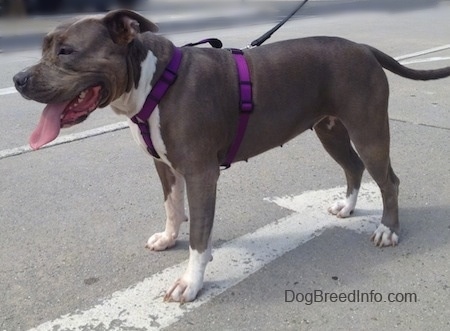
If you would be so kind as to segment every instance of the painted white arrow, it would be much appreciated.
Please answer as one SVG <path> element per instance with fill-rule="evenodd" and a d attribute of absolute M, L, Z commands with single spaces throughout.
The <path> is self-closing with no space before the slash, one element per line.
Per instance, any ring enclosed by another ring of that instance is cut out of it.
<path fill-rule="evenodd" d="M 109 330 L 122 330 L 128 328 L 143 328 L 147 330 L 156 330 L 167 327 L 180 319 L 187 313 L 197 308 L 245 279 L 275 259 L 320 235 L 324 230 L 335 227 L 340 227 L 364 233 L 373 233 L 381 217 L 382 205 L 378 187 L 372 183 L 366 183 L 361 188 L 355 214 L 348 219 L 339 219 L 327 213 L 327 208 L 334 200 L 341 199 L 345 191 L 345 187 L 306 192 L 298 196 L 264 199 L 294 211 L 293 214 L 269 224 L 253 232 L 230 241 L 213 251 L 214 259 L 207 267 L 205 278 L 205 286 L 196 301 L 183 305 L 163 302 L 164 290 L 185 271 L 187 261 L 164 270 L 127 289 L 115 292 L 101 303 L 88 310 L 75 312 L 45 323 L 31 330 L 47 330 L 60 329 L 77 330 L 94 329 L 99 326 Z"/>
<path fill-rule="evenodd" d="M 358 195 L 358 199 L 354 213 L 351 217 L 342 219 L 334 217 L 327 212 L 328 207 L 334 202 L 342 199 L 345 195 L 346 188 L 341 187 L 325 190 L 313 191 L 309 191 L 297 196 L 288 197 L 266 198 L 265 200 L 276 203 L 280 206 L 294 211 L 298 213 L 287 217 L 296 219 L 301 226 L 296 232 L 306 233 L 309 232 L 316 232 L 319 228 L 321 234 L 326 228 L 339 227 L 348 229 L 362 233 L 372 233 L 380 222 L 382 214 L 382 201 L 379 188 L 373 181 L 362 185 Z"/>

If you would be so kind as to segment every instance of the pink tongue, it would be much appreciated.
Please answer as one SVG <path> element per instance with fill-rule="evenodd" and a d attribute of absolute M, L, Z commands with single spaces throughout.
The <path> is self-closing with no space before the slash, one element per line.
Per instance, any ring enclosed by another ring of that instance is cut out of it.
<path fill-rule="evenodd" d="M 29 141 L 31 148 L 35 150 L 50 142 L 55 139 L 58 135 L 60 131 L 60 122 L 61 116 L 64 111 L 66 107 L 70 102 L 64 102 L 66 103 L 54 104 L 50 104 L 46 106 L 42 114 L 38 125 L 31 135 Z"/>

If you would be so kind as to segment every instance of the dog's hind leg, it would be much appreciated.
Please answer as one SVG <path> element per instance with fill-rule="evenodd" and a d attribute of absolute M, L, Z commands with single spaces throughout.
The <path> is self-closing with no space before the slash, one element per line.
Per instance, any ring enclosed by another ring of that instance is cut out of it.
<path fill-rule="evenodd" d="M 374 114 L 358 124 L 351 124 L 353 129 L 349 129 L 350 138 L 354 144 L 357 151 L 366 168 L 379 187 L 381 192 L 383 203 L 383 211 L 381 223 L 374 233 L 371 238 L 377 246 L 394 246 L 398 244 L 398 235 L 399 225 L 398 206 L 399 180 L 392 169 L 389 154 L 390 135 L 389 134 L 389 120 L 386 111 L 378 109 L 367 110 L 367 114 Z M 360 126 L 361 123 L 370 123 L 370 125 Z"/>
<path fill-rule="evenodd" d="M 218 164 L 214 166 L 202 166 L 200 170 L 185 176 L 190 215 L 190 235 L 189 260 L 187 268 L 183 275 L 180 277 L 166 293 L 165 298 L 166 301 L 173 301 L 186 302 L 194 300 L 200 290 L 203 286 L 204 275 L 207 263 L 212 259 L 212 252 L 211 237 L 215 208 L 216 192 L 217 182 L 219 175 L 219 167 Z"/>
<path fill-rule="evenodd" d="M 162 232 L 153 234 L 148 240 L 146 247 L 151 250 L 160 251 L 174 246 L 179 233 L 180 225 L 185 221 L 187 221 L 184 204 L 185 193 L 185 182 L 183 176 L 177 173 L 164 163 L 159 161 L 155 161 L 155 165 L 162 184 L 164 195 L 164 205 L 166 213 L 166 223 L 165 230 Z"/>
<path fill-rule="evenodd" d="M 345 199 L 337 201 L 327 209 L 329 212 L 341 218 L 348 217 L 353 211 L 356 205 L 357 197 L 361 182 L 362 175 L 364 171 L 364 167 L 363 163 L 351 145 L 348 133 L 341 121 L 334 117 L 326 117 L 315 125 L 314 129 L 322 144 L 330 155 L 344 170 L 347 182 L 347 190 Z"/>

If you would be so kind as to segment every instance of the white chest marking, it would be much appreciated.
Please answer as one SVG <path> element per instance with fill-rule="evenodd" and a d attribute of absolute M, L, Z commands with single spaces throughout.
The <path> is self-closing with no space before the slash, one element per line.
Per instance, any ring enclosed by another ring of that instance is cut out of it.
<path fill-rule="evenodd" d="M 149 50 L 147 56 L 141 64 L 141 74 L 139 82 L 137 88 L 133 87 L 129 93 L 125 93 L 111 103 L 111 107 L 117 114 L 125 115 L 130 118 L 138 113 L 142 108 L 149 93 L 152 88 L 151 84 L 156 68 L 157 59 L 154 54 Z"/>
<path fill-rule="evenodd" d="M 162 137 L 160 125 L 160 114 L 159 107 L 156 107 L 151 116 L 149 120 L 150 133 L 153 146 L 156 151 L 160 157 L 160 160 L 166 164 L 170 167 L 173 168 L 170 162 L 167 157 L 167 150 Z M 128 121 L 132 135 L 135 141 L 142 149 L 148 153 L 146 144 L 142 136 L 138 126 L 129 119 Z"/>
<path fill-rule="evenodd" d="M 162 161 L 168 165 L 169 167 L 173 168 L 170 162 L 167 157 L 167 150 L 163 140 L 161 132 L 160 117 L 160 111 L 158 106 L 157 106 L 150 117 L 149 121 L 151 138 L 154 147 L 156 151 L 160 157 Z"/>
<path fill-rule="evenodd" d="M 123 114 L 130 118 L 138 113 L 142 108 L 148 95 L 152 89 L 151 81 L 156 70 L 157 59 L 153 53 L 149 51 L 146 58 L 142 63 L 141 68 L 141 75 L 138 86 L 137 88 L 133 88 L 130 92 L 124 94 L 112 103 L 111 106 L 114 111 L 119 114 Z M 160 123 L 160 117 L 159 108 L 156 107 L 149 119 L 149 123 L 151 135 L 151 139 L 154 147 L 163 162 L 172 167 L 170 162 L 167 157 L 167 150 L 162 137 Z M 147 152 L 147 146 L 141 135 L 139 127 L 130 120 L 129 119 L 129 124 L 132 135 L 135 141 Z"/>

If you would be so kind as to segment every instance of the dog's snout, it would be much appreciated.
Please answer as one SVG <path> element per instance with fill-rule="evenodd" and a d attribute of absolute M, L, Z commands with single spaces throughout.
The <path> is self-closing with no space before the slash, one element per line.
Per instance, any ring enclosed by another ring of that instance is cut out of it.
<path fill-rule="evenodd" d="M 23 91 L 27 85 L 29 81 L 30 77 L 30 73 L 26 71 L 21 71 L 13 77 L 13 79 L 16 89 L 20 91 Z"/>

